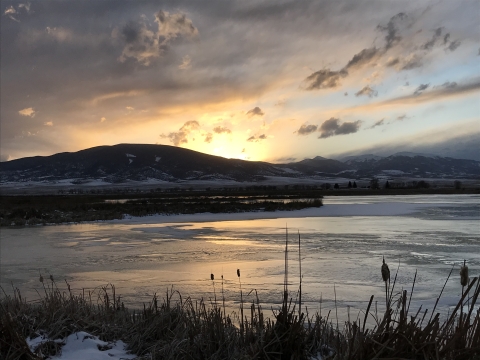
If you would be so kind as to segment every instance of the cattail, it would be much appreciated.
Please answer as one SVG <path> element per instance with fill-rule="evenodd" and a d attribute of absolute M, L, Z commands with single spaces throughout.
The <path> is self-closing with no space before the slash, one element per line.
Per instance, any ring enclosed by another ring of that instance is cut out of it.
<path fill-rule="evenodd" d="M 240 269 L 237 269 L 237 277 L 241 278 L 240 277 Z"/>
<path fill-rule="evenodd" d="M 460 272 L 460 282 L 463 287 L 468 285 L 469 276 L 468 275 L 468 265 L 467 267 L 466 262 L 464 259 L 464 265 L 461 267 Z"/>
<path fill-rule="evenodd" d="M 211 273 L 211 278 L 212 282 L 214 279 L 214 275 L 215 274 Z"/>
<path fill-rule="evenodd" d="M 384 282 L 390 281 L 390 271 L 388 266 L 385 262 L 384 257 L 383 258 L 383 263 L 381 267 L 381 272 L 382 278 Z"/>
<path fill-rule="evenodd" d="M 51 274 L 50 277 L 49 277 L 52 282 L 54 282 L 53 276 Z"/>
<path fill-rule="evenodd" d="M 42 284 L 44 280 L 42 275 L 40 274 L 39 280 Z"/>

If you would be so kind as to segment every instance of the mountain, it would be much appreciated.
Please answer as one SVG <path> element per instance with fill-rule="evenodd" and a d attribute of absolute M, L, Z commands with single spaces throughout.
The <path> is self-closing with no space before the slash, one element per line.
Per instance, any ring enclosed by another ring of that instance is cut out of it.
<path fill-rule="evenodd" d="M 71 153 L 61 153 L 44 157 L 38 156 L 19 159 L 0 163 L 0 183 L 33 182 L 53 183 L 67 180 L 76 184 L 88 182 L 94 179 L 109 183 L 121 183 L 127 181 L 147 181 L 151 179 L 168 182 L 206 180 L 259 181 L 269 176 L 296 178 L 314 178 L 341 177 L 353 179 L 380 177 L 469 178 L 480 179 L 480 161 L 466 160 L 411 153 L 400 153 L 385 157 L 369 154 L 345 158 L 341 161 L 317 157 L 287 164 L 272 164 L 265 162 L 256 162 L 225 158 L 206 154 L 182 148 L 164 145 L 128 144 L 120 144 L 112 146 L 101 146 Z"/>
<path fill-rule="evenodd" d="M 443 157 L 427 154 L 423 154 L 408 152 L 400 152 L 387 157 L 382 157 L 369 154 L 368 155 L 352 156 L 343 162 L 355 170 L 358 177 L 373 177 L 381 174 L 385 175 L 411 177 L 440 178 L 451 178 L 455 177 L 476 178 L 480 177 L 480 161 L 461 159 L 456 159 L 448 157 Z"/>

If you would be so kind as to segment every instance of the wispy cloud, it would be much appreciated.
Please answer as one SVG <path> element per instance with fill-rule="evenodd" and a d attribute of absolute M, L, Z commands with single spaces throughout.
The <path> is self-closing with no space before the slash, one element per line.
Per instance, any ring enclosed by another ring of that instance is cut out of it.
<path fill-rule="evenodd" d="M 378 94 L 378 92 L 376 91 L 368 85 L 367 85 L 356 93 L 355 96 L 359 97 L 360 96 L 366 96 L 370 97 L 377 96 Z"/>
<path fill-rule="evenodd" d="M 416 95 L 420 95 L 422 92 L 428 88 L 429 88 L 430 84 L 423 84 L 419 85 L 416 89 L 413 94 Z"/>
<path fill-rule="evenodd" d="M 372 129 L 379 126 L 383 126 L 385 123 L 385 119 L 382 119 L 378 121 L 373 125 L 368 129 Z"/>
<path fill-rule="evenodd" d="M 187 55 L 182 58 L 182 62 L 178 67 L 179 69 L 184 70 L 189 69 L 191 66 L 191 60 L 190 56 Z"/>

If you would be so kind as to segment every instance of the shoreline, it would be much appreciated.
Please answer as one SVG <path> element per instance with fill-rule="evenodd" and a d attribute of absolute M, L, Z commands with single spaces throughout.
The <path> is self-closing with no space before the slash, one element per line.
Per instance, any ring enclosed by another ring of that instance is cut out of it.
<path fill-rule="evenodd" d="M 161 214 L 138 217 L 131 216 L 127 216 L 123 219 L 108 220 L 102 221 L 102 223 L 119 224 L 125 225 L 134 224 L 171 223 L 198 222 L 242 221 L 255 220 L 262 220 L 286 218 L 327 217 L 378 216 L 399 216 L 411 214 L 416 212 L 422 208 L 430 207 L 434 204 L 419 204 L 407 203 L 385 202 L 386 203 L 368 204 L 336 204 L 324 205 L 319 208 L 308 208 L 299 210 L 264 212 L 266 211 L 252 212 L 230 213 L 204 213 L 188 214 L 166 215 Z M 435 206 L 448 206 L 448 204 L 435 204 Z"/>

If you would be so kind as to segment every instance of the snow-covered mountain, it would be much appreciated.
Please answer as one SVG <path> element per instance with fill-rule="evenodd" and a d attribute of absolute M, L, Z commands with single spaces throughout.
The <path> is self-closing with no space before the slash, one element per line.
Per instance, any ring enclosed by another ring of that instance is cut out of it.
<path fill-rule="evenodd" d="M 122 144 L 113 146 L 100 146 L 72 153 L 61 153 L 50 156 L 24 158 L 0 163 L 0 183 L 31 182 L 56 182 L 68 179 L 77 184 L 95 179 L 105 183 L 120 183 L 131 180 L 142 181 L 158 180 L 169 182 L 204 180 L 259 181 L 269 176 L 295 178 L 343 177 L 352 179 L 371 178 L 376 176 L 442 178 L 467 178 L 480 179 L 480 162 L 476 161 L 435 156 L 426 154 L 400 153 L 385 157 L 370 154 L 346 157 L 341 161 L 319 157 L 286 164 L 272 164 L 265 162 L 252 162 L 209 155 L 182 148 L 163 145 Z"/>

